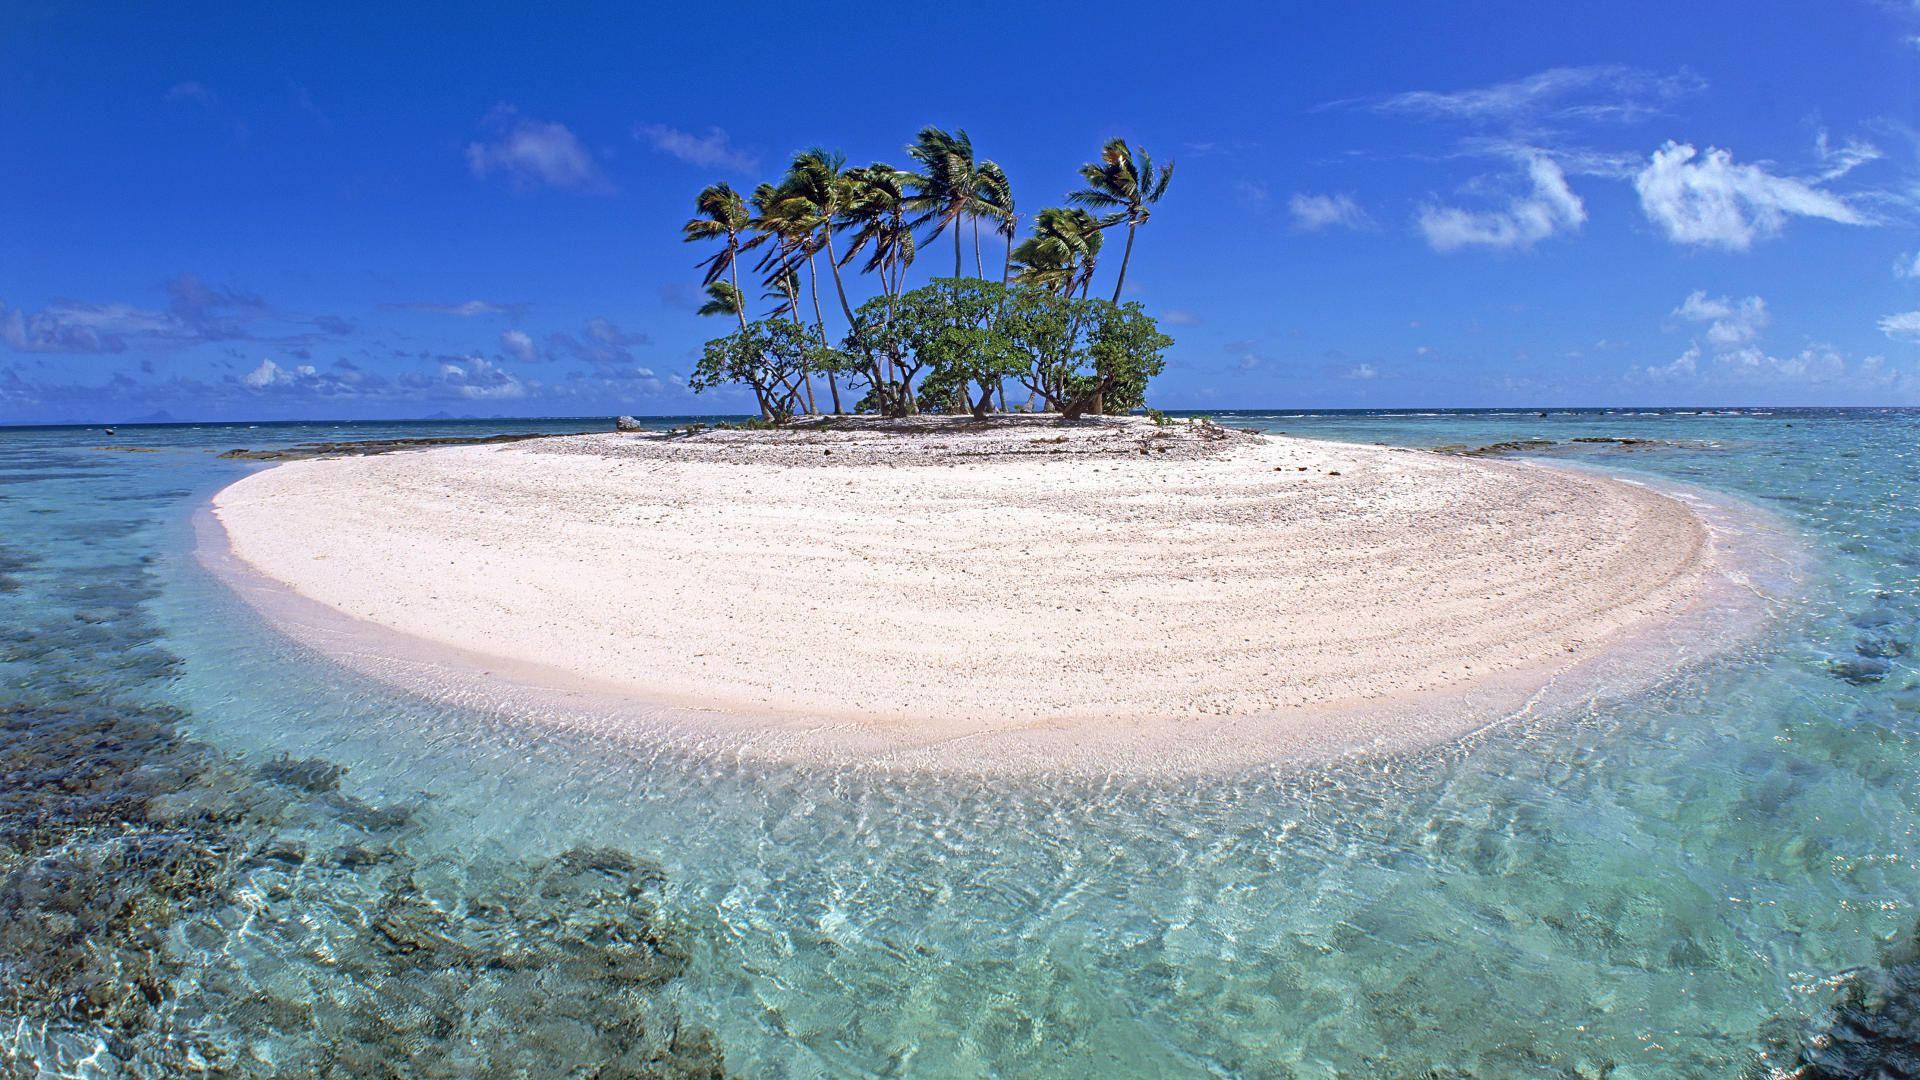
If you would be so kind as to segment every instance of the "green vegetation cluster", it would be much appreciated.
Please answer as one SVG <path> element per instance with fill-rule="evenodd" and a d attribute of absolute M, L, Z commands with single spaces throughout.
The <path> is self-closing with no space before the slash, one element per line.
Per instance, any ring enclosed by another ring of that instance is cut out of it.
<path fill-rule="evenodd" d="M 1161 371 L 1170 340 L 1138 302 L 1119 302 L 1137 231 L 1170 184 L 1172 165 L 1155 168 L 1150 156 L 1115 138 L 1105 145 L 1100 160 L 1081 167 L 1085 187 L 1069 194 L 1074 207 L 1043 209 L 1033 217 L 1031 235 L 1015 244 L 1020 222 L 1010 184 L 998 164 L 976 159 L 967 133 L 927 127 L 907 150 L 916 172 L 881 163 L 849 169 L 842 154 L 814 148 L 798 154 L 779 184 L 762 184 L 746 199 L 723 182 L 704 189 L 682 234 L 690 241 L 721 241 L 721 249 L 701 263 L 708 299 L 700 314 L 735 318 L 739 329 L 707 342 L 689 385 L 698 390 L 737 384 L 753 391 L 762 419 L 777 423 L 822 410 L 814 380 L 824 376 L 830 411 L 885 414 L 1007 411 L 1008 383 L 1026 391 L 1025 407 L 1064 414 L 1123 413 L 1144 407 L 1147 382 Z M 952 234 L 955 271 L 909 290 L 905 282 L 924 233 L 926 241 Z M 1111 299 L 1089 297 L 1106 230 L 1124 225 L 1127 237 Z M 750 321 L 739 282 L 741 255 L 754 250 L 772 311 Z M 828 268 L 846 331 L 835 342 L 821 304 L 819 262 Z M 864 256 L 859 272 L 876 278 L 879 292 L 855 308 L 841 270 Z M 981 222 L 1005 241 L 1000 280 L 987 277 L 981 246 Z M 970 225 L 975 274 L 965 275 L 963 236 Z M 803 296 L 810 300 L 811 323 L 803 317 Z"/>

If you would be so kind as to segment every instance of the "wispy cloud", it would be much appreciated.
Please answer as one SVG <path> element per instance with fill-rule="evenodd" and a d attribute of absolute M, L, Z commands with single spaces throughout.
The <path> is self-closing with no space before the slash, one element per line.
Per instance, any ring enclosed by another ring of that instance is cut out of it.
<path fill-rule="evenodd" d="M 1578 120 L 1621 123 L 1639 121 L 1663 114 L 1667 104 L 1676 98 L 1705 89 L 1705 81 L 1685 68 L 1669 76 L 1620 65 L 1557 67 L 1506 82 L 1451 91 L 1415 90 L 1378 98 L 1330 103 L 1336 105 L 1362 105 L 1376 112 L 1481 125 L 1523 125 L 1543 121 Z"/>
<path fill-rule="evenodd" d="M 1881 159 L 1886 155 L 1874 144 L 1855 138 L 1849 138 L 1837 146 L 1833 145 L 1827 130 L 1823 128 L 1816 133 L 1815 147 L 1816 153 L 1822 164 L 1821 180 L 1828 181 L 1840 178 L 1859 167 Z"/>
<path fill-rule="evenodd" d="M 1776 175 L 1755 164 L 1735 164 L 1729 150 L 1711 147 L 1703 155 L 1691 144 L 1668 141 L 1633 180 L 1644 214 L 1676 243 L 1746 251 L 1757 240 L 1779 235 L 1790 216 L 1812 217 L 1850 225 L 1867 225 L 1869 220 L 1841 197 L 1803 180 Z"/>
<path fill-rule="evenodd" d="M 1319 194 L 1296 193 L 1291 198 L 1289 208 L 1295 229 L 1311 232 L 1332 228 L 1365 229 L 1374 226 L 1373 219 L 1350 194 Z"/>
<path fill-rule="evenodd" d="M 1879 320 L 1878 327 L 1889 338 L 1904 341 L 1920 341 L 1920 310 L 1885 316 Z"/>
<path fill-rule="evenodd" d="M 1243 208 L 1252 213 L 1263 213 L 1270 207 L 1271 197 L 1270 187 L 1264 182 L 1252 180 L 1238 180 L 1233 183 L 1232 190 L 1237 203 Z"/>
<path fill-rule="evenodd" d="M 647 142 L 657 150 L 688 164 L 704 167 L 724 169 L 739 173 L 753 172 L 760 164 L 757 156 L 733 146 L 727 132 L 718 127 L 709 127 L 704 135 L 698 135 L 663 124 L 643 123 L 634 125 L 633 136 Z"/>
<path fill-rule="evenodd" d="M 1577 230 L 1587 217 L 1582 200 L 1571 190 L 1559 165 L 1545 155 L 1536 155 L 1525 161 L 1531 189 L 1525 194 L 1513 197 L 1504 209 L 1478 211 L 1430 204 L 1419 209 L 1415 220 L 1430 245 L 1435 251 L 1448 252 L 1475 245 L 1500 250 L 1523 250 L 1557 233 Z"/>
<path fill-rule="evenodd" d="M 618 325 L 605 318 L 588 319 L 578 336 L 563 332 L 549 335 L 548 352 L 551 358 L 568 357 L 603 367 L 632 366 L 636 363 L 631 349 L 651 342 L 645 333 L 623 331 Z"/>
<path fill-rule="evenodd" d="M 501 315 L 516 319 L 524 316 L 529 305 L 522 303 L 511 303 L 477 299 L 451 303 L 419 302 L 397 302 L 380 304 L 382 308 L 405 310 L 469 318 L 478 316 Z"/>
<path fill-rule="evenodd" d="M 164 100 L 171 103 L 189 103 L 207 107 L 215 105 L 218 101 L 217 95 L 205 85 L 197 81 L 184 81 L 172 85 L 164 94 Z"/>
<path fill-rule="evenodd" d="M 561 123 L 539 121 L 520 115 L 513 106 L 497 105 L 483 124 L 493 134 L 489 140 L 469 142 L 465 152 L 470 171 L 478 178 L 501 174 L 516 192 L 527 192 L 543 187 L 593 194 L 608 194 L 614 189 L 580 139 Z"/>
<path fill-rule="evenodd" d="M 86 302 L 61 298 L 32 313 L 0 302 L 0 342 L 17 352 L 48 353 L 117 353 L 135 349 L 160 349 L 223 341 L 260 341 L 292 345 L 322 337 L 342 337 L 353 332 L 352 324 L 334 316 L 275 313 L 259 295 L 230 286 L 209 284 L 192 273 L 182 273 L 163 283 L 169 302 L 165 309 L 151 309 L 124 302 Z M 280 330 L 278 334 L 261 333 L 262 328 Z"/>

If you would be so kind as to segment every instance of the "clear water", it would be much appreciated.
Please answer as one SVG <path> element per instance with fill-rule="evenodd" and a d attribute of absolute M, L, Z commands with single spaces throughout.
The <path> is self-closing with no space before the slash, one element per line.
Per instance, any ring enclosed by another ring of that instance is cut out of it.
<path fill-rule="evenodd" d="M 316 659 L 269 631 L 194 560 L 191 517 L 213 492 L 255 465 L 218 459 L 214 451 L 328 439 L 606 428 L 606 421 L 129 428 L 110 441 L 155 453 L 108 452 L 97 429 L 0 430 L 0 716 L 14 718 L 3 760 L 0 980 L 42 991 L 0 992 L 0 1045 L 16 1065 L 159 1074 L 194 1058 L 258 1074 L 402 1059 L 457 1075 L 561 1072 L 560 1063 L 600 1064 L 639 1038 L 652 1068 L 698 1070 L 707 1031 L 733 1073 L 753 1075 L 1732 1076 L 1776 1067 L 1849 989 L 1849 969 L 1881 963 L 1915 926 L 1920 690 L 1913 657 L 1920 606 L 1920 413 L 1774 410 L 1744 413 L 1231 414 L 1222 421 L 1312 437 L 1423 446 L 1550 438 L 1554 457 L 1704 486 L 1750 499 L 1792 523 L 1817 557 L 1804 593 L 1760 640 L 1642 697 L 1547 722 L 1513 723 L 1429 752 L 1191 781 L 988 781 L 847 771 L 781 771 L 538 730 L 410 701 Z M 58 904 L 33 886 L 60 857 L 68 880 L 137 904 L 139 917 L 74 929 L 91 951 L 40 930 Z M 20 734 L 78 709 L 112 715 L 93 737 L 41 744 Z M 345 768 L 335 792 L 271 764 L 283 754 Z M 196 853 L 161 867 L 97 853 L 128 841 Z M 609 982 L 606 955 L 650 957 L 659 974 Z M 61 765 L 88 754 L 113 768 L 76 780 Z M 172 767 L 124 792 L 144 760 Z M 1576 437 L 1634 437 L 1648 444 L 1565 443 Z"/>

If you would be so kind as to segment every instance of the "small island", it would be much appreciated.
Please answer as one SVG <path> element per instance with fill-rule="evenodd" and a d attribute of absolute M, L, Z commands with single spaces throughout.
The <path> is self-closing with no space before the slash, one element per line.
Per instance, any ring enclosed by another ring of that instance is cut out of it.
<path fill-rule="evenodd" d="M 1568 696 L 1644 685 L 1688 648 L 1657 646 L 1724 576 L 1709 526 L 1683 502 L 1642 485 L 1531 463 L 1269 436 L 1149 409 L 1148 390 L 1173 342 L 1124 286 L 1138 237 L 1174 173 L 1122 139 L 1108 140 L 1064 205 L 1038 211 L 1024 240 L 1008 177 L 961 132 L 926 127 L 907 148 L 911 171 L 812 148 L 745 198 L 723 183 L 701 190 L 683 238 L 708 245 L 703 314 L 731 327 L 705 345 L 687 385 L 753 406 L 756 416 L 659 432 L 624 417 L 614 433 L 452 446 L 308 447 L 219 493 L 214 510 L 255 598 L 289 630 L 392 681 L 447 698 L 532 701 L 521 711 L 644 740 L 691 737 L 730 752 L 1007 769 L 1203 766 L 1435 742 L 1540 705 L 1544 689 Z M 952 273 L 908 287 L 922 244 L 951 243 Z M 1108 297 L 1091 295 L 1109 230 L 1125 237 Z M 742 270 L 760 275 L 771 311 L 750 319 Z M 981 227 L 1003 240 L 998 274 L 988 272 Z"/>

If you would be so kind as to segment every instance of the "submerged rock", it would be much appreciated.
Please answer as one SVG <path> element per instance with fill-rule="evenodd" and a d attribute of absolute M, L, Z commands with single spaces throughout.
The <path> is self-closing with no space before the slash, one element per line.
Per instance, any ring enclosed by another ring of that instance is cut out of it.
<path fill-rule="evenodd" d="M 1820 1080 L 1870 1080 L 1920 1076 L 1920 961 L 1911 943 L 1880 967 L 1856 969 L 1843 973 L 1844 982 L 1838 1002 L 1823 1025 L 1791 1035 L 1769 1033 L 1766 1038 L 1779 1058 L 1792 1060 L 1793 1067 L 1773 1074 Z"/>
<path fill-rule="evenodd" d="M 185 713 L 160 697 L 181 666 L 145 610 L 158 591 L 144 559 L 91 566 L 87 577 L 21 580 L 0 598 L 0 816 L 0 1075 L 219 1076 L 503 1075 L 722 1076 L 724 1059 L 710 1032 L 684 1023 L 666 991 L 690 963 L 685 930 L 660 910 L 661 868 L 623 850 L 578 847 L 541 860 L 465 859 L 451 876 L 444 854 L 419 855 L 416 804 L 375 805 L 339 791 L 345 768 L 321 758 L 278 757 L 250 767 L 184 735 Z"/>
<path fill-rule="evenodd" d="M 1829 659 L 1826 663 L 1827 670 L 1837 678 L 1855 685 L 1869 685 L 1883 680 L 1892 668 L 1887 660 L 1871 656 L 1855 656 Z"/>
<path fill-rule="evenodd" d="M 261 765 L 257 773 L 265 779 L 311 793 L 333 792 L 338 790 L 341 776 L 346 772 L 345 768 L 318 758 L 294 759 L 284 754 Z"/>
<path fill-rule="evenodd" d="M 1909 651 L 1909 644 L 1895 633 L 1877 632 L 1863 635 L 1856 640 L 1855 652 L 1864 657 L 1883 659 L 1890 659 L 1905 656 Z"/>

